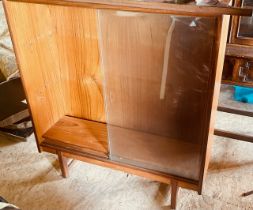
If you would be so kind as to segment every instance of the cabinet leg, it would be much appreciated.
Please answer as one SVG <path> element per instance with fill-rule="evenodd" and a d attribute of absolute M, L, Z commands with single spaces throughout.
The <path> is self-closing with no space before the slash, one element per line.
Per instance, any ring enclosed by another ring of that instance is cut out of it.
<path fill-rule="evenodd" d="M 68 167 L 67 158 L 64 157 L 61 151 L 57 151 L 59 163 L 61 169 L 62 175 L 65 179 L 66 178 L 69 176 L 69 172 Z"/>
<path fill-rule="evenodd" d="M 198 195 L 202 195 L 202 188 L 198 190 Z"/>
<path fill-rule="evenodd" d="M 176 209 L 177 196 L 178 190 L 178 186 L 177 181 L 173 180 L 171 182 L 171 207 L 172 209 Z"/>

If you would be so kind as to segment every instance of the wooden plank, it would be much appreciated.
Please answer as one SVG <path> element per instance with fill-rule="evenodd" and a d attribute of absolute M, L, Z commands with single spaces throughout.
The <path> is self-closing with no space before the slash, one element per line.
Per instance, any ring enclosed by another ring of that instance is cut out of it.
<path fill-rule="evenodd" d="M 6 139 L 8 139 L 12 141 L 19 141 L 26 142 L 26 137 L 19 136 L 9 133 L 1 131 L 1 128 L 0 131 L 0 136 L 2 136 Z"/>
<path fill-rule="evenodd" d="M 235 114 L 246 116 L 251 117 L 253 117 L 253 112 L 242 110 L 232 108 L 219 106 L 218 109 L 218 111 L 230 113 Z"/>
<path fill-rule="evenodd" d="M 84 7 L 99 9 L 108 9 L 128 11 L 154 13 L 179 15 L 196 16 L 203 16 L 207 17 L 214 16 L 220 16 L 224 14 L 230 15 L 251 16 L 253 11 L 250 9 L 235 8 L 227 6 L 197 6 L 193 4 L 172 4 L 156 1 L 157 2 L 145 1 L 138 1 L 120 0 L 122 1 L 114 0 L 9 0 L 12 1 L 43 4 L 49 4 L 69 6 Z"/>
<path fill-rule="evenodd" d="M 45 145 L 58 145 L 62 147 L 67 147 L 71 149 L 96 155 L 104 157 L 108 157 L 107 129 L 106 124 L 92 121 L 84 120 L 72 117 L 64 116 L 49 129 L 43 136 L 46 139 L 42 142 L 44 146 Z"/>
<path fill-rule="evenodd" d="M 242 82 L 227 80 L 222 80 L 222 84 L 233 85 L 237 85 L 247 87 L 253 87 L 253 83 L 251 82 Z"/>
<path fill-rule="evenodd" d="M 8 117 L 1 121 L 0 122 L 0 127 L 3 127 L 1 128 L 5 127 L 10 126 L 15 123 L 26 118 L 30 116 L 29 114 L 29 110 L 28 109 L 24 109 L 24 110 L 14 114 Z"/>
<path fill-rule="evenodd" d="M 29 120 L 31 119 L 26 117 L 26 119 L 23 119 L 22 122 L 20 122 L 6 126 L 2 127 L 5 129 L 14 130 L 21 130 L 25 129 L 32 128 L 32 122 Z M 0 127 L 1 129 L 1 125 Z"/>
<path fill-rule="evenodd" d="M 248 46 L 236 44 L 227 44 L 226 51 L 226 55 L 229 56 L 233 56 L 247 58 L 253 58 L 253 48 L 252 46 Z"/>
<path fill-rule="evenodd" d="M 3 127 L 12 123 L 14 123 L 26 117 L 27 117 L 27 108 L 28 108 L 27 104 L 22 101 L 26 100 L 24 91 L 20 78 L 16 78 L 11 80 L 3 82 L 0 85 L 0 108 L 1 112 L 0 113 L 0 126 Z"/>
<path fill-rule="evenodd" d="M 215 129 L 214 134 L 218 136 L 229 138 L 231 138 L 237 140 L 249 142 L 253 143 L 253 136 L 252 136 L 241 134 L 236 133 L 228 131 L 217 129 Z"/>
<path fill-rule="evenodd" d="M 37 138 L 39 143 L 43 140 L 42 135 L 44 133 L 65 114 L 98 121 L 105 121 L 102 87 L 102 74 L 99 68 L 99 56 L 97 30 L 97 15 L 95 10 L 82 8 L 21 3 L 5 1 L 4 4 L 18 62 L 26 94 L 33 118 Z M 39 14 L 44 14 L 41 19 Z"/>

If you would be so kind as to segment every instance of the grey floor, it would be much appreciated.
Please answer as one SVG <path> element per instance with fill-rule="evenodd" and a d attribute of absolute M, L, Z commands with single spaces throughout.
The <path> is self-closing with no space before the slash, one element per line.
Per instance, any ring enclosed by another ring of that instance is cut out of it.
<path fill-rule="evenodd" d="M 216 128 L 219 128 L 233 132 L 236 132 L 247 135 L 252 135 L 253 137 L 253 118 L 249 117 L 232 114 L 222 112 L 218 112 L 217 117 L 216 124 Z M 233 87 L 229 85 L 222 85 L 221 90 L 221 92 L 219 100 L 219 104 L 220 106 L 232 108 L 240 110 L 249 111 L 253 112 L 253 104 L 249 104 L 238 102 L 234 100 L 233 99 Z"/>

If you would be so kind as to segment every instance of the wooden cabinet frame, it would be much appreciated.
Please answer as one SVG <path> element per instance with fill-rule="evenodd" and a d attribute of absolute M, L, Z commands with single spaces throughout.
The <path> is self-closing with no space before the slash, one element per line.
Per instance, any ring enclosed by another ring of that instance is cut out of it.
<path fill-rule="evenodd" d="M 240 18 L 242 17 L 238 16 L 233 16 L 231 19 L 231 28 L 229 40 L 229 43 L 233 44 L 246 45 L 253 45 L 253 38 L 244 37 L 240 37 L 238 36 L 239 30 Z M 236 7 L 242 7 L 242 4 L 243 0 L 235 0 L 234 5 Z"/>

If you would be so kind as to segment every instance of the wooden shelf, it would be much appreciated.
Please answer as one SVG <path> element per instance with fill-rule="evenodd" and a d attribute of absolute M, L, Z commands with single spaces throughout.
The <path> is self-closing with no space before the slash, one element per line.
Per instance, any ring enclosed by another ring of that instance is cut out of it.
<path fill-rule="evenodd" d="M 240 134 L 233 132 L 217 129 L 214 130 L 214 135 L 224 137 L 233 139 L 243 141 L 249 142 L 253 143 L 253 136 L 242 134 Z"/>
<path fill-rule="evenodd" d="M 228 80 L 222 80 L 222 84 L 231 85 L 235 85 L 247 87 L 253 87 L 252 82 L 239 82 Z"/>
<path fill-rule="evenodd" d="M 227 44 L 226 51 L 226 55 L 229 56 L 241 57 L 248 58 L 252 59 L 253 57 L 253 50 L 252 46 L 248 46 L 235 44 Z"/>
<path fill-rule="evenodd" d="M 50 146 L 56 148 L 67 148 L 74 153 L 83 153 L 97 156 L 105 158 L 108 158 L 108 150 L 107 135 L 107 131 L 106 124 L 77 118 L 66 116 L 64 116 L 49 129 L 43 136 L 44 140 L 42 141 L 41 146 Z"/>
<path fill-rule="evenodd" d="M 201 145 L 197 143 L 193 143 L 155 134 L 144 132 L 137 130 L 128 129 L 119 127 L 118 126 L 108 125 L 108 129 L 110 134 L 110 139 L 111 159 L 114 161 L 123 163 L 144 168 L 150 170 L 164 172 L 171 175 L 180 176 L 188 179 L 195 180 L 199 180 L 199 174 L 201 150 Z"/>

